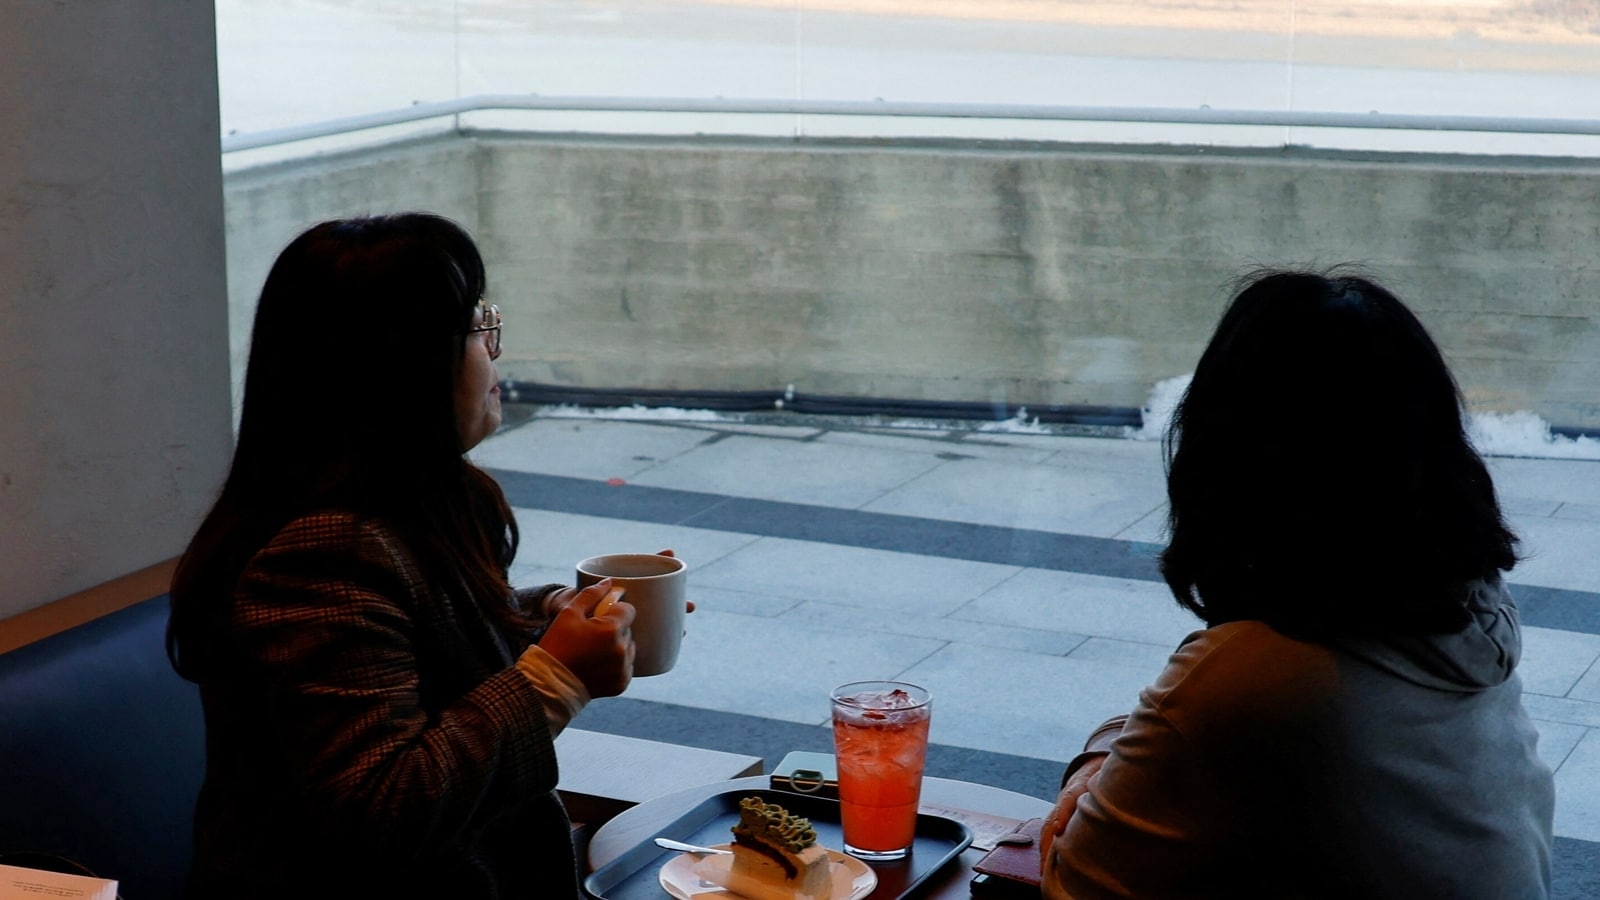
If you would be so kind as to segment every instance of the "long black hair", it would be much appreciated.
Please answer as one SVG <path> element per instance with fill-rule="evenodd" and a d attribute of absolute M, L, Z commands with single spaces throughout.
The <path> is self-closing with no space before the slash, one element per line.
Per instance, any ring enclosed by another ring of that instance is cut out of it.
<path fill-rule="evenodd" d="M 1165 439 L 1170 542 L 1161 556 L 1162 574 L 1179 602 L 1212 625 L 1242 619 L 1261 619 L 1284 632 L 1312 638 L 1350 632 L 1416 634 L 1455 631 L 1467 624 L 1466 585 L 1477 579 L 1492 579 L 1516 565 L 1516 538 L 1504 521 L 1488 471 L 1466 434 L 1460 392 L 1441 353 L 1418 319 L 1397 297 L 1367 277 L 1337 269 L 1328 272 L 1260 271 L 1244 279 L 1196 368 Z"/>
<path fill-rule="evenodd" d="M 234 584 L 247 561 L 292 519 L 318 510 L 338 510 L 380 518 L 400 533 L 432 577 L 458 579 L 478 601 L 509 609 L 506 571 L 519 539 L 514 520 L 497 484 L 465 459 L 456 428 L 453 388 L 474 309 L 485 291 L 485 266 L 471 238 L 457 223 L 428 213 L 405 213 L 324 222 L 302 233 L 283 250 L 267 277 L 256 312 L 236 448 L 226 485 L 179 563 L 171 591 L 172 611 L 167 637 L 169 658 L 184 677 L 199 678 L 208 668 Z"/>

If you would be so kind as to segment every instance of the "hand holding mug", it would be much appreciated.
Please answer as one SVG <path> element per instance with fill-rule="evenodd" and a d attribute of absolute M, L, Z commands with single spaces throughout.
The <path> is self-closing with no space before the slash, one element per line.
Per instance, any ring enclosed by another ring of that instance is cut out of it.
<path fill-rule="evenodd" d="M 592 698 L 621 695 L 631 681 L 636 648 L 630 631 L 636 614 L 632 605 L 613 596 L 616 590 L 608 578 L 574 593 L 562 607 L 539 643 L 540 647 L 567 667 L 585 686 Z"/>

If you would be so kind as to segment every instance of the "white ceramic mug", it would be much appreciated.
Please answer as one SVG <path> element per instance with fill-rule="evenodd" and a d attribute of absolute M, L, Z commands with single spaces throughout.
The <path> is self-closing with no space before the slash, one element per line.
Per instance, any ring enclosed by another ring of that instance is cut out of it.
<path fill-rule="evenodd" d="M 609 554 L 589 557 L 576 565 L 576 585 L 581 588 L 607 578 L 624 591 L 622 598 L 636 609 L 636 616 L 631 629 L 637 650 L 632 674 L 636 677 L 659 675 L 672 669 L 678 656 L 684 630 L 686 598 L 686 565 L 678 558 L 652 554 Z"/>

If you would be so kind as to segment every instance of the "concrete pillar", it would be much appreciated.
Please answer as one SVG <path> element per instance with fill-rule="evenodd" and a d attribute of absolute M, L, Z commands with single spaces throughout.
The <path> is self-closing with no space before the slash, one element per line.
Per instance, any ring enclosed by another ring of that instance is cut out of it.
<path fill-rule="evenodd" d="M 221 483 L 232 446 L 214 7 L 208 0 L 10 0 L 0 6 L 0 423 L 0 619 L 160 566 L 181 552 Z"/>

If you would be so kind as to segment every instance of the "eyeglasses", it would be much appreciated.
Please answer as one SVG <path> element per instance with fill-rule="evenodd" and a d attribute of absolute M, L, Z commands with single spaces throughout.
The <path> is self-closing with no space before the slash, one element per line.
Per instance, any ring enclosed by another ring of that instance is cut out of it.
<path fill-rule="evenodd" d="M 492 303 L 487 304 L 480 300 L 479 305 L 482 315 L 482 324 L 468 329 L 464 334 L 486 333 L 485 345 L 490 359 L 495 361 L 501 354 L 501 330 L 503 319 L 498 306 Z"/>

